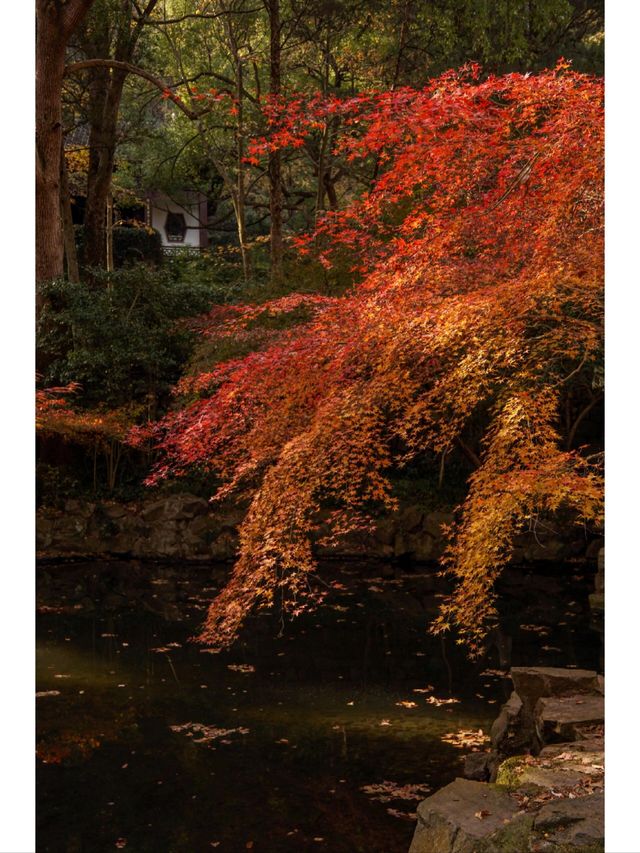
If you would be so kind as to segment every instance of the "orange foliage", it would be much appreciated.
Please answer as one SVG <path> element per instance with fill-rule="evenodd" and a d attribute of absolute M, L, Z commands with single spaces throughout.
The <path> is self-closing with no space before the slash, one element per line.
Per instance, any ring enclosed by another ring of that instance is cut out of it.
<path fill-rule="evenodd" d="M 76 382 L 65 386 L 36 389 L 36 427 L 39 432 L 59 435 L 68 440 L 82 444 L 87 443 L 118 441 L 124 440 L 131 430 L 135 412 L 129 407 L 110 410 L 105 409 L 79 410 L 72 407 L 68 397 L 78 392 L 80 387 Z"/>
<path fill-rule="evenodd" d="M 182 385 L 182 389 L 200 395 L 139 436 L 153 434 L 164 455 L 150 480 L 184 473 L 193 465 L 208 467 L 222 482 L 219 497 L 236 491 L 251 499 L 241 531 L 241 554 L 229 583 L 212 605 L 201 638 L 205 643 L 229 644 L 252 607 L 276 603 L 294 614 L 315 601 L 308 579 L 314 563 L 309 536 L 323 507 L 332 507 L 334 528 L 344 532 L 357 518 L 396 507 L 388 473 L 422 452 L 447 453 L 479 411 L 491 413 L 480 467 L 470 479 L 468 495 L 444 562 L 459 584 L 435 626 L 440 631 L 454 625 L 473 651 L 494 613 L 493 584 L 509 555 L 514 534 L 539 514 L 567 508 L 579 524 L 601 518 L 601 478 L 576 451 L 561 449 L 558 428 L 559 399 L 572 387 L 591 388 L 602 350 L 603 94 L 601 82 L 560 67 L 536 76 L 513 74 L 480 82 L 476 68 L 445 74 L 420 91 L 404 90 L 360 96 L 349 101 L 299 99 L 273 119 L 273 137 L 256 143 L 251 155 L 256 160 L 275 145 L 296 145 L 326 117 L 340 111 L 343 135 L 337 146 L 342 157 L 378 163 L 378 176 L 369 192 L 338 212 L 327 214 L 301 246 L 329 265 L 335 252 L 349 253 L 362 280 L 338 299 L 296 296 L 296 307 L 309 300 L 309 313 L 304 322 L 261 339 L 258 350 Z M 251 305 L 218 319 L 208 333 L 224 335 L 249 328 L 258 310 Z M 259 311 L 290 311 L 290 304 L 272 303 Z"/>

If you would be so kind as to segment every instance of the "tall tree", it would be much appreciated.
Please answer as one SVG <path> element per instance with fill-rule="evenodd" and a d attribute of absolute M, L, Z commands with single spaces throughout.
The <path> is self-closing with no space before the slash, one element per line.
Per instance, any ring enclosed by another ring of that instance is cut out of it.
<path fill-rule="evenodd" d="M 43 282 L 63 275 L 63 235 L 61 211 L 62 93 L 67 45 L 95 0 L 36 0 L 36 281 Z"/>
<path fill-rule="evenodd" d="M 116 150 L 119 112 L 124 85 L 129 73 L 125 66 L 116 67 L 94 66 L 85 71 L 88 77 L 88 96 L 87 115 L 89 127 L 89 159 L 84 227 L 85 231 L 85 263 L 90 266 L 105 267 L 107 247 L 106 232 L 107 203 L 110 194 Z M 86 59 L 113 59 L 121 63 L 131 64 L 137 61 L 136 53 L 143 27 L 149 20 L 158 0 L 148 0 L 142 8 L 131 0 L 98 0 L 77 36 L 78 45 Z"/>

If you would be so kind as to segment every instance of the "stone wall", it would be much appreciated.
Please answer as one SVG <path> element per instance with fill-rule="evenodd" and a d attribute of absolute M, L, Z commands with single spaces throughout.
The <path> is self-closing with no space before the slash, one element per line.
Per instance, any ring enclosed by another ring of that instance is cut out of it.
<path fill-rule="evenodd" d="M 123 504 L 111 502 L 95 503 L 68 500 L 62 510 L 43 508 L 37 513 L 37 552 L 44 557 L 91 556 L 121 556 L 156 559 L 234 560 L 238 546 L 237 529 L 244 514 L 238 510 L 216 511 L 207 500 L 185 493 L 140 502 Z M 323 558 L 369 558 L 379 560 L 404 559 L 420 562 L 436 561 L 441 555 L 445 544 L 442 527 L 453 522 L 453 513 L 445 511 L 426 511 L 420 507 L 408 505 L 394 515 L 381 519 L 372 532 L 354 532 L 331 547 L 316 545 L 317 555 Z M 589 552 L 588 543 L 583 534 L 569 533 L 548 535 L 543 539 L 526 534 L 519 538 L 514 557 L 518 561 L 559 560 Z"/>

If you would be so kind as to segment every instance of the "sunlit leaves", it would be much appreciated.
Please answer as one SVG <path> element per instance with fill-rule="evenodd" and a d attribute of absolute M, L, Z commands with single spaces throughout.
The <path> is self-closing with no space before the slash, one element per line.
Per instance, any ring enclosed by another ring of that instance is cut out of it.
<path fill-rule="evenodd" d="M 344 101 L 317 97 L 273 104 L 272 136 L 253 146 L 256 158 L 276 146 L 293 145 L 338 111 L 345 131 L 337 152 L 353 161 L 377 158 L 381 169 L 367 194 L 323 218 L 304 246 L 329 265 L 336 253 L 347 252 L 363 278 L 345 296 L 335 299 L 295 296 L 261 306 L 232 309 L 203 323 L 205 335 L 251 335 L 255 351 L 181 384 L 179 390 L 189 395 L 181 409 L 150 429 L 164 455 L 151 479 L 183 474 L 194 465 L 210 469 L 220 480 L 219 498 L 236 491 L 251 502 L 241 530 L 241 552 L 231 580 L 213 604 L 201 639 L 212 644 L 229 644 L 252 607 L 267 605 L 298 614 L 324 598 L 309 581 L 315 562 L 309 533 L 323 523 L 341 534 L 396 506 L 388 476 L 393 467 L 426 452 L 449 453 L 479 410 L 487 414 L 481 464 L 473 476 L 444 564 L 459 583 L 434 628 L 455 627 L 474 651 L 494 614 L 493 583 L 511 554 L 514 534 L 540 517 L 563 509 L 578 523 L 597 521 L 601 513 L 601 481 L 580 454 L 563 448 L 558 419 L 561 396 L 578 382 L 589 387 L 602 352 L 602 84 L 561 67 L 537 76 L 509 75 L 480 82 L 476 68 L 445 74 L 418 92 L 406 89 L 365 95 Z M 257 319 L 302 310 L 297 326 L 255 327 Z"/>

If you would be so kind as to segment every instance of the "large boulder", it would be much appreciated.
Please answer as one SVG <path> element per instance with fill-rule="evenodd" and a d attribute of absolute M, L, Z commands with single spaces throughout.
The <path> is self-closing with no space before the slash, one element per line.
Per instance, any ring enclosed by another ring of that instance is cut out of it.
<path fill-rule="evenodd" d="M 412 533 L 418 531 L 421 527 L 423 522 L 424 514 L 423 510 L 417 506 L 408 506 L 400 515 L 398 527 L 405 533 Z"/>
<path fill-rule="evenodd" d="M 534 824 L 535 841 L 530 846 L 531 853 L 601 853 L 604 849 L 604 795 L 601 791 L 589 795 L 573 799 L 558 799 L 544 805 L 535 817 Z"/>
<path fill-rule="evenodd" d="M 535 710 L 535 723 L 538 734 L 542 741 L 547 742 L 554 741 L 572 741 L 578 738 L 583 728 L 604 725 L 604 698 L 601 694 L 591 695 L 577 694 L 568 696 L 556 697 L 543 697 L 538 700 Z"/>
<path fill-rule="evenodd" d="M 502 707 L 498 716 L 491 726 L 490 735 L 493 748 L 501 754 L 511 755 L 521 751 L 527 745 L 528 733 L 525 733 L 523 741 L 523 729 L 521 719 L 523 704 L 518 694 L 513 690 L 509 699 Z"/>
<path fill-rule="evenodd" d="M 396 535 L 393 549 L 393 553 L 398 557 L 407 556 L 418 562 L 426 562 L 432 559 L 436 556 L 436 543 L 433 537 L 425 531 L 417 530 L 416 532 L 410 533 L 398 532 Z"/>
<path fill-rule="evenodd" d="M 176 521 L 190 519 L 196 516 L 208 513 L 210 509 L 208 501 L 188 493 L 182 493 L 169 496 L 145 505 L 141 513 L 145 521 L 152 523 L 157 521 L 166 520 Z"/>
<path fill-rule="evenodd" d="M 506 788 L 486 783 L 458 779 L 421 803 L 417 811 L 417 823 L 409 853 L 604 853 L 604 823 L 603 794 L 601 790 L 564 796 L 555 790 L 551 801 L 548 794 L 539 790 L 542 786 L 528 786 L 526 795 L 510 793 Z"/>
<path fill-rule="evenodd" d="M 533 786 L 549 791 L 574 788 L 587 782 L 597 785 L 602 784 L 604 772 L 604 752 L 602 739 L 572 743 L 563 743 L 543 748 L 538 756 L 522 755 L 507 759 L 500 766 L 497 773 L 496 783 L 511 789 L 515 789 L 525 786 Z"/>
<path fill-rule="evenodd" d="M 396 521 L 393 517 L 387 517 L 378 521 L 375 528 L 374 535 L 377 541 L 383 545 L 389 546 L 393 546 L 395 538 L 397 526 Z"/>
<path fill-rule="evenodd" d="M 490 781 L 495 770 L 498 758 L 496 752 L 476 751 L 466 755 L 464 761 L 464 778 L 477 781 Z"/>
<path fill-rule="evenodd" d="M 515 688 L 507 702 L 502 708 L 490 731 L 493 749 L 503 756 L 512 756 L 529 752 L 537 753 L 548 737 L 552 735 L 555 740 L 561 738 L 566 740 L 575 739 L 576 735 L 566 726 L 555 729 L 552 721 L 547 719 L 549 713 L 554 714 L 555 710 L 547 712 L 543 721 L 538 715 L 539 702 L 572 697 L 572 701 L 565 703 L 567 709 L 572 702 L 579 710 L 591 696 L 601 699 L 604 691 L 603 679 L 595 671 L 552 667 L 513 667 L 509 673 Z M 593 712 L 590 705 L 587 717 Z M 576 721 L 581 717 L 579 711 Z"/>
<path fill-rule="evenodd" d="M 147 541 L 148 551 L 151 554 L 170 558 L 182 556 L 178 522 L 174 520 L 168 520 L 161 524 L 150 524 L 150 533 Z"/>
<path fill-rule="evenodd" d="M 444 536 L 443 528 L 452 524 L 454 520 L 454 516 L 453 512 L 439 511 L 428 512 L 424 517 L 423 527 L 435 540 L 443 540 Z"/>
<path fill-rule="evenodd" d="M 545 696 L 558 696 L 581 693 L 588 694 L 597 689 L 597 673 L 591 670 L 573 669 L 554 667 L 511 667 L 510 676 L 514 684 L 514 688 L 525 706 L 533 709 L 539 698 Z"/>
<path fill-rule="evenodd" d="M 462 779 L 456 780 L 419 804 L 417 811 L 417 824 L 409 853 L 523 853 L 527 848 L 527 841 L 533 821 L 533 816 L 520 812 L 519 803 L 506 792 L 490 784 Z"/>

